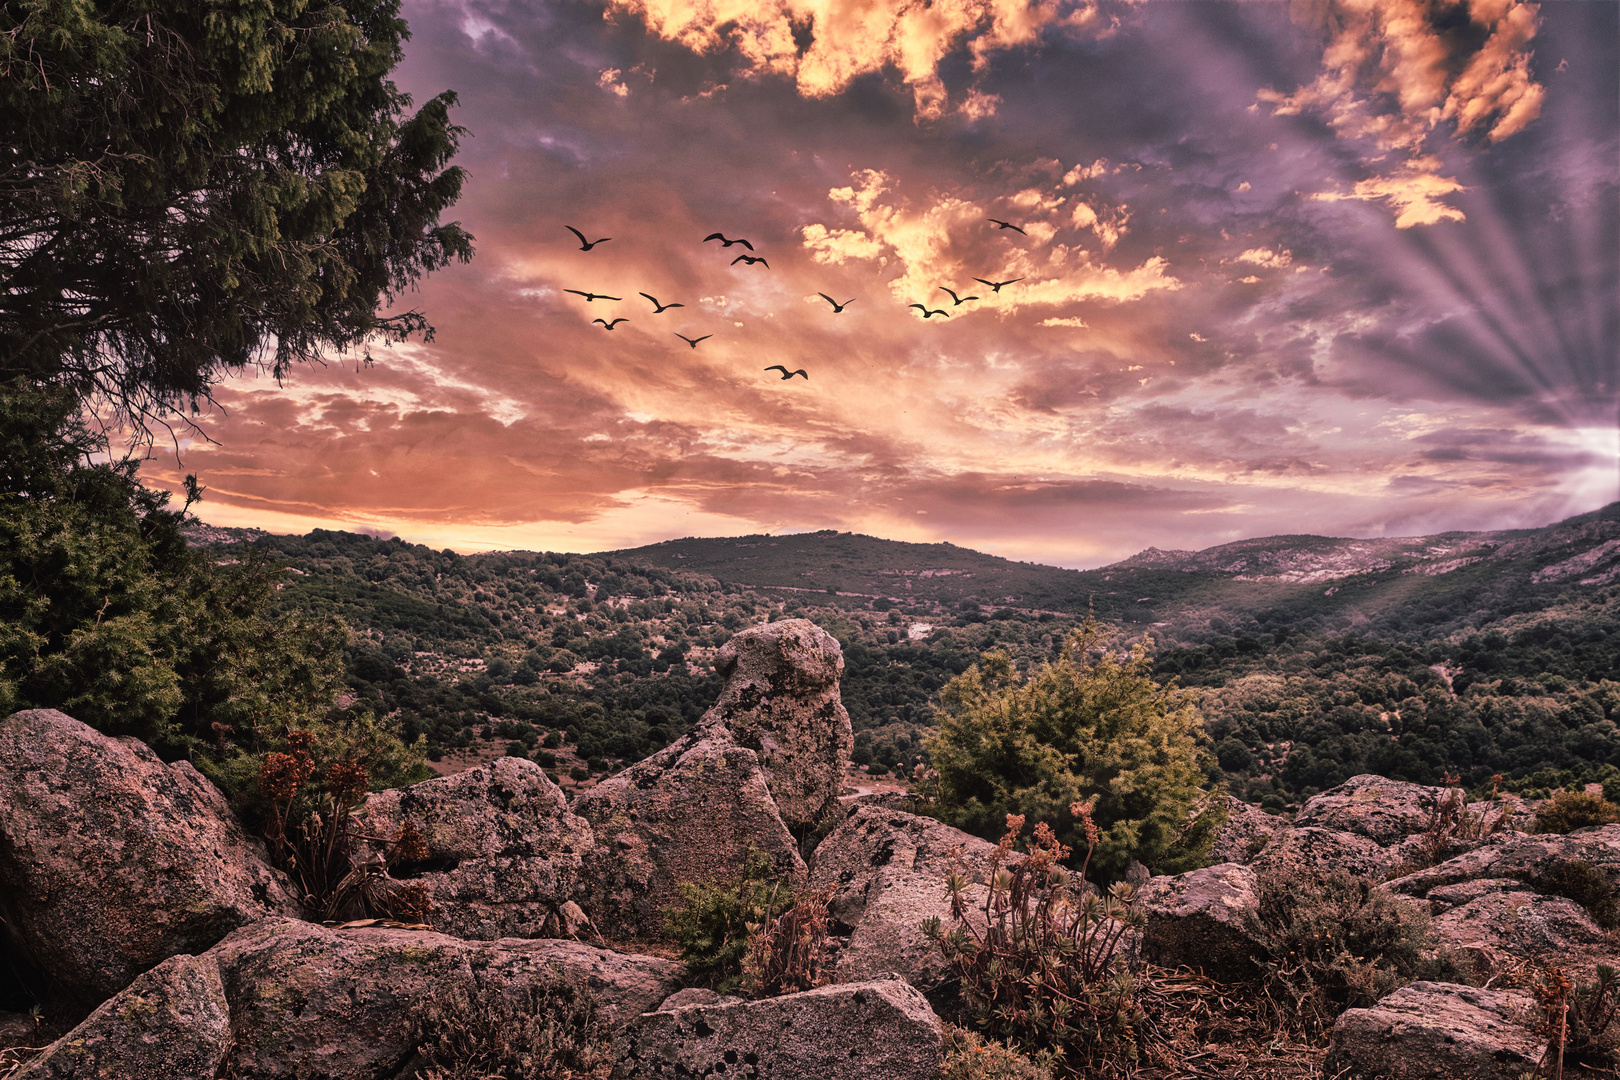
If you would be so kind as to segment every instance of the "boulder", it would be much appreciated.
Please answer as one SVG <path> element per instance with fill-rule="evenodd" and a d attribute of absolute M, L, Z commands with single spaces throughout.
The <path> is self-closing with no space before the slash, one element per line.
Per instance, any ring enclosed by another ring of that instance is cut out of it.
<path fill-rule="evenodd" d="M 838 641 L 823 629 L 806 619 L 790 619 L 744 630 L 721 647 L 716 656 L 716 671 L 727 679 L 716 702 L 695 728 L 700 738 L 722 736 L 757 753 L 768 787 L 785 822 L 794 830 L 813 826 L 833 812 L 854 741 L 850 720 L 840 700 L 839 680 L 845 665 Z"/>
<path fill-rule="evenodd" d="M 1382 845 L 1390 845 L 1408 836 L 1424 832 L 1431 824 L 1433 811 L 1446 789 L 1393 780 L 1370 774 L 1360 774 L 1308 800 L 1295 817 L 1295 826 L 1325 828 L 1367 837 Z"/>
<path fill-rule="evenodd" d="M 1512 889 L 1493 889 L 1441 913 L 1431 921 L 1438 943 L 1471 957 L 1482 971 L 1495 972 L 1522 965 L 1524 959 L 1588 975 L 1598 962 L 1613 963 L 1615 951 L 1606 932 L 1596 924 L 1583 906 L 1564 897 L 1541 895 L 1522 886 Z"/>
<path fill-rule="evenodd" d="M 1216 979 L 1240 979 L 1256 973 L 1256 957 L 1264 951 L 1254 935 L 1258 924 L 1259 904 L 1255 871 L 1237 863 L 1225 863 L 1177 875 L 1150 878 L 1138 892 L 1137 906 L 1145 918 L 1141 948 L 1143 959 L 1168 967 L 1186 966 L 1200 969 Z"/>
<path fill-rule="evenodd" d="M 1226 816 L 1215 836 L 1207 855 L 1214 863 L 1236 863 L 1247 864 L 1257 857 L 1271 839 L 1288 833 L 1292 827 L 1285 819 L 1268 813 L 1254 805 L 1224 793 L 1215 797 L 1224 803 Z"/>
<path fill-rule="evenodd" d="M 214 1080 L 233 1043 L 226 995 L 217 966 L 209 959 L 183 954 L 172 956 L 135 979 L 128 987 L 103 1003 L 88 1018 L 33 1059 L 11 1080 Z"/>
<path fill-rule="evenodd" d="M 1569 864 L 1583 864 L 1606 880 L 1611 888 L 1620 893 L 1620 824 L 1581 829 L 1568 834 L 1525 835 L 1510 833 L 1496 835 L 1470 850 L 1435 865 L 1391 880 L 1386 887 L 1405 895 L 1422 896 L 1439 887 L 1477 879 L 1502 878 L 1529 880 L 1541 879 Z"/>
<path fill-rule="evenodd" d="M 802 884 L 805 868 L 794 839 L 776 808 L 756 752 L 721 739 L 690 733 L 653 756 L 581 793 L 573 809 L 591 824 L 597 845 L 585 863 L 587 910 L 601 932 L 615 938 L 658 937 L 664 935 L 666 909 L 679 901 L 679 884 L 728 885 L 737 881 L 751 845 L 770 857 L 776 869 Z"/>
<path fill-rule="evenodd" d="M 15 940 L 62 990 L 85 1006 L 97 1004 L 170 956 L 204 951 L 235 928 L 274 913 L 294 914 L 299 908 L 281 876 L 270 868 L 261 846 L 242 831 L 220 792 L 187 762 L 166 764 L 138 739 L 112 739 L 55 710 L 29 710 L 0 721 L 0 879 L 8 886 L 0 896 L 0 917 L 13 928 Z"/>
<path fill-rule="evenodd" d="M 1396 868 L 1398 856 L 1368 837 L 1319 827 L 1303 827 L 1274 835 L 1249 865 L 1258 873 L 1273 871 L 1311 874 L 1344 871 L 1363 877 L 1380 878 Z"/>
<path fill-rule="evenodd" d="M 570 932 L 564 910 L 581 888 L 581 864 L 595 844 L 589 824 L 569 810 L 565 796 L 538 765 L 528 760 L 506 757 L 472 770 L 370 795 L 356 815 L 359 833 L 392 838 L 410 821 L 419 829 L 427 850 L 423 860 L 393 866 L 391 876 L 424 885 L 432 898 L 429 920 L 437 930 L 464 938 L 536 937 Z M 372 855 L 382 855 L 382 844 L 372 844 Z"/>
<path fill-rule="evenodd" d="M 958 871 L 980 886 L 970 893 L 982 901 L 995 845 L 929 818 L 870 805 L 859 805 L 815 848 L 809 888 L 830 892 L 829 915 L 835 930 L 849 933 L 835 961 L 834 976 L 839 982 L 897 976 L 925 990 L 942 977 L 946 966 L 937 948 L 922 934 L 921 923 L 936 915 L 949 929 L 951 914 L 945 879 Z"/>
<path fill-rule="evenodd" d="M 627 1077 L 665 1077 L 734 1076 L 757 1080 L 933 1080 L 938 1075 L 943 1043 L 942 1025 L 920 993 L 903 981 L 892 980 L 840 984 L 764 1000 L 724 1004 L 696 1004 L 656 1011 L 640 1017 L 628 1029 L 617 1050 L 616 1075 Z"/>
<path fill-rule="evenodd" d="M 1324 1064 L 1324 1074 L 1352 1080 L 1517 1080 L 1536 1071 L 1546 1045 L 1534 1032 L 1534 1000 L 1525 994 L 1419 981 L 1395 991 L 1370 1008 L 1348 1010 L 1338 1018 L 1332 1031 L 1332 1045 Z"/>
<path fill-rule="evenodd" d="M 236 1043 L 228 1062 L 232 1074 L 263 1080 L 315 1077 L 377 1077 L 397 1075 L 412 1058 L 421 1039 L 423 1017 L 429 1005 L 460 990 L 473 1000 L 494 994 L 510 1000 L 561 975 L 575 985 L 582 983 L 597 993 L 603 1022 L 614 1026 L 656 1006 L 678 987 L 685 967 L 659 958 L 617 954 L 571 941 L 524 939 L 469 941 L 429 932 L 377 929 L 334 930 L 290 920 L 271 919 L 233 933 L 207 956 L 218 965 L 226 991 Z"/>

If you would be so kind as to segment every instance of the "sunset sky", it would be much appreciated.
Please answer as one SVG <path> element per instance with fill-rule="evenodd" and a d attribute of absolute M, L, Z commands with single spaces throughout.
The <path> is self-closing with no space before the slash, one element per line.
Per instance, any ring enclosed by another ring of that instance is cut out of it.
<path fill-rule="evenodd" d="M 397 80 L 420 101 L 454 88 L 469 184 L 454 214 L 476 237 L 477 256 L 403 299 L 437 326 L 436 340 L 299 372 L 284 386 L 248 377 L 224 383 L 204 426 L 217 445 L 192 442 L 147 464 L 156 483 L 194 471 L 207 489 L 204 520 L 287 532 L 319 527 L 382 531 L 441 548 L 597 551 L 680 537 L 840 528 L 899 540 L 947 541 L 1019 559 L 1092 567 L 1152 546 L 1189 549 L 1278 532 L 1368 536 L 1540 525 L 1616 499 L 1620 353 L 1620 4 L 1510 0 L 1028 3 L 1023 0 L 616 0 L 447 3 L 405 0 L 412 38 Z M 729 265 L 742 248 L 701 241 L 713 231 L 748 238 L 770 266 Z M 565 225 L 611 240 L 583 253 Z M 655 314 L 640 292 L 683 306 Z M 939 285 L 980 297 L 955 307 Z M 563 288 L 622 296 L 588 303 Z M 994 293 L 973 279 L 1021 280 Z M 769 364 L 809 373 L 784 383 Z M 950 312 L 924 321 L 913 302 Z"/>

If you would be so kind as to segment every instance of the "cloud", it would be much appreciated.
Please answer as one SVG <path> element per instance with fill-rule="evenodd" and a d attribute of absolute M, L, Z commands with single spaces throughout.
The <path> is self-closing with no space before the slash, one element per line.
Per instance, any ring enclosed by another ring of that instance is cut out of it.
<path fill-rule="evenodd" d="M 1262 267 L 1278 269 L 1289 266 L 1292 261 L 1292 252 L 1286 249 L 1275 251 L 1265 248 L 1246 249 L 1236 257 L 1235 261 L 1248 263 Z"/>
<path fill-rule="evenodd" d="M 1464 212 L 1441 201 L 1445 196 L 1466 190 L 1457 180 L 1437 174 L 1441 164 L 1437 158 L 1425 157 L 1404 162 L 1394 174 L 1386 177 L 1376 176 L 1357 182 L 1350 193 L 1321 192 L 1309 196 L 1314 201 L 1341 201 L 1345 200 L 1384 201 L 1396 209 L 1395 227 L 1402 229 L 1448 221 L 1460 222 L 1466 220 Z"/>
<path fill-rule="evenodd" d="M 791 77 L 803 97 L 822 98 L 842 92 L 858 77 L 892 68 L 912 91 L 918 118 L 935 120 L 947 111 L 947 91 L 938 71 L 944 58 L 966 47 L 975 72 L 983 72 L 992 53 L 1034 44 L 1050 26 L 1081 33 L 1106 33 L 1111 25 L 1101 17 L 1096 0 L 1068 3 L 1057 0 L 936 0 L 925 5 L 904 0 L 610 0 L 608 12 L 641 19 L 652 33 L 702 54 L 733 49 L 752 74 Z M 960 106 L 971 120 L 993 113 L 995 98 L 974 91 Z"/>
<path fill-rule="evenodd" d="M 1039 325 L 1043 327 L 1060 327 L 1083 328 L 1088 325 L 1083 319 L 1076 317 L 1061 318 L 1053 317 L 1042 321 Z"/>

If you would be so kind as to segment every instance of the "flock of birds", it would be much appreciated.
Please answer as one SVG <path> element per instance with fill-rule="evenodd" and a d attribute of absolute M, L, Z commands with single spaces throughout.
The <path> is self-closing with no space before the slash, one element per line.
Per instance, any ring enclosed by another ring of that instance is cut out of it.
<path fill-rule="evenodd" d="M 750 253 L 755 251 L 753 244 L 745 238 L 728 238 L 718 231 L 704 238 L 703 243 L 719 240 L 724 249 L 738 244 Z M 610 241 L 612 236 L 589 241 L 583 232 L 571 226 L 565 226 L 580 242 L 580 251 L 588 252 L 598 245 Z M 563 292 L 583 297 L 586 303 L 602 300 L 621 302 L 624 298 L 580 290 L 564 288 Z M 681 303 L 664 303 L 650 293 L 637 293 L 652 303 L 654 316 L 685 305 Z M 790 371 L 782 364 L 767 366 L 763 371 L 780 371 L 783 382 L 799 375 L 808 381 L 808 374 L 803 368 Z M 770 269 L 766 257 L 740 253 L 730 264 L 762 265 Z M 977 295 L 960 295 L 949 287 L 939 286 L 953 301 L 953 308 L 968 302 L 982 299 Z M 977 282 L 990 288 L 992 293 L 999 293 L 1000 288 L 1025 279 L 1020 277 L 1001 281 L 973 278 Z M 925 320 L 937 315 L 949 318 L 951 313 L 944 309 L 931 309 L 922 303 L 913 303 L 907 306 L 920 310 Z M 818 292 L 819 296 L 831 305 L 833 314 L 840 313 L 858 297 L 841 302 L 824 293 Z M 987 218 L 1000 229 L 1027 235 L 1019 225 L 998 219 Z M 621 316 L 612 319 L 596 318 L 591 322 L 600 324 L 609 331 L 630 318 Z M 695 350 L 700 342 L 708 340 L 713 333 L 693 338 L 678 333 L 674 334 Z"/>

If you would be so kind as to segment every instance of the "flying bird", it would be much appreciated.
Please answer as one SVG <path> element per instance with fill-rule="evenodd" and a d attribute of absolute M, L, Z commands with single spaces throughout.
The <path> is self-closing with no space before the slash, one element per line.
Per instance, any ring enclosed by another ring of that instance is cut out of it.
<path fill-rule="evenodd" d="M 740 255 L 730 264 L 735 266 L 737 262 L 746 262 L 749 266 L 758 263 L 763 264 L 769 269 L 768 263 L 764 257 L 759 257 L 744 255 Z"/>
<path fill-rule="evenodd" d="M 980 300 L 979 296 L 972 296 L 960 297 L 951 289 L 940 285 L 939 289 L 948 293 L 952 298 L 954 302 L 954 306 L 959 306 L 963 303 L 970 300 Z"/>
<path fill-rule="evenodd" d="M 993 292 L 999 293 L 1000 288 L 1018 281 L 1025 280 L 1021 277 L 1005 281 L 994 282 L 983 279 L 974 278 L 973 280 L 991 287 Z"/>
<path fill-rule="evenodd" d="M 718 239 L 722 241 L 723 247 L 729 247 L 735 244 L 740 244 L 750 251 L 755 250 L 752 245 L 748 240 L 740 238 L 734 239 L 728 239 L 724 237 L 722 233 L 716 232 L 704 238 L 704 242 Z"/>
<path fill-rule="evenodd" d="M 613 330 L 618 323 L 629 320 L 625 317 L 619 317 L 609 322 L 599 318 L 592 321 L 601 324 L 609 331 Z"/>
<path fill-rule="evenodd" d="M 1001 229 L 1010 229 L 1024 235 L 1028 236 L 1022 228 L 1009 222 L 991 218 L 986 219 L 995 224 Z"/>
<path fill-rule="evenodd" d="M 921 310 L 925 319 L 929 318 L 933 315 L 942 315 L 948 318 L 950 317 L 949 313 L 941 309 L 929 310 L 924 304 L 913 303 L 907 306 Z"/>
<path fill-rule="evenodd" d="M 569 289 L 565 289 L 564 292 L 582 296 L 589 302 L 598 299 L 620 300 L 623 298 L 614 297 L 603 294 L 597 294 Z"/>
<path fill-rule="evenodd" d="M 853 302 L 854 298 L 841 304 L 833 300 L 833 298 L 824 293 L 818 293 L 817 295 L 826 300 L 833 306 L 833 313 L 841 313 L 848 304 Z"/>
<path fill-rule="evenodd" d="M 699 342 L 706 340 L 714 335 L 705 335 L 695 339 L 686 337 L 676 332 L 675 336 L 688 343 L 692 349 L 696 348 Z"/>
<path fill-rule="evenodd" d="M 652 295 L 641 292 L 638 294 L 646 298 L 654 304 L 655 308 L 655 315 L 671 308 L 682 307 L 685 305 L 680 303 L 662 304 Z"/>
<path fill-rule="evenodd" d="M 782 365 L 773 365 L 762 369 L 767 371 L 772 370 L 777 370 L 783 372 L 782 379 L 784 381 L 790 379 L 796 375 L 803 376 L 808 382 L 808 375 L 806 371 L 802 369 L 798 369 L 790 372 Z"/>
<path fill-rule="evenodd" d="M 595 245 L 612 239 L 611 237 L 603 238 L 593 241 L 587 241 L 584 235 L 578 230 L 571 226 L 565 226 L 565 228 L 576 235 L 582 244 L 580 250 L 585 251 L 590 251 Z"/>

